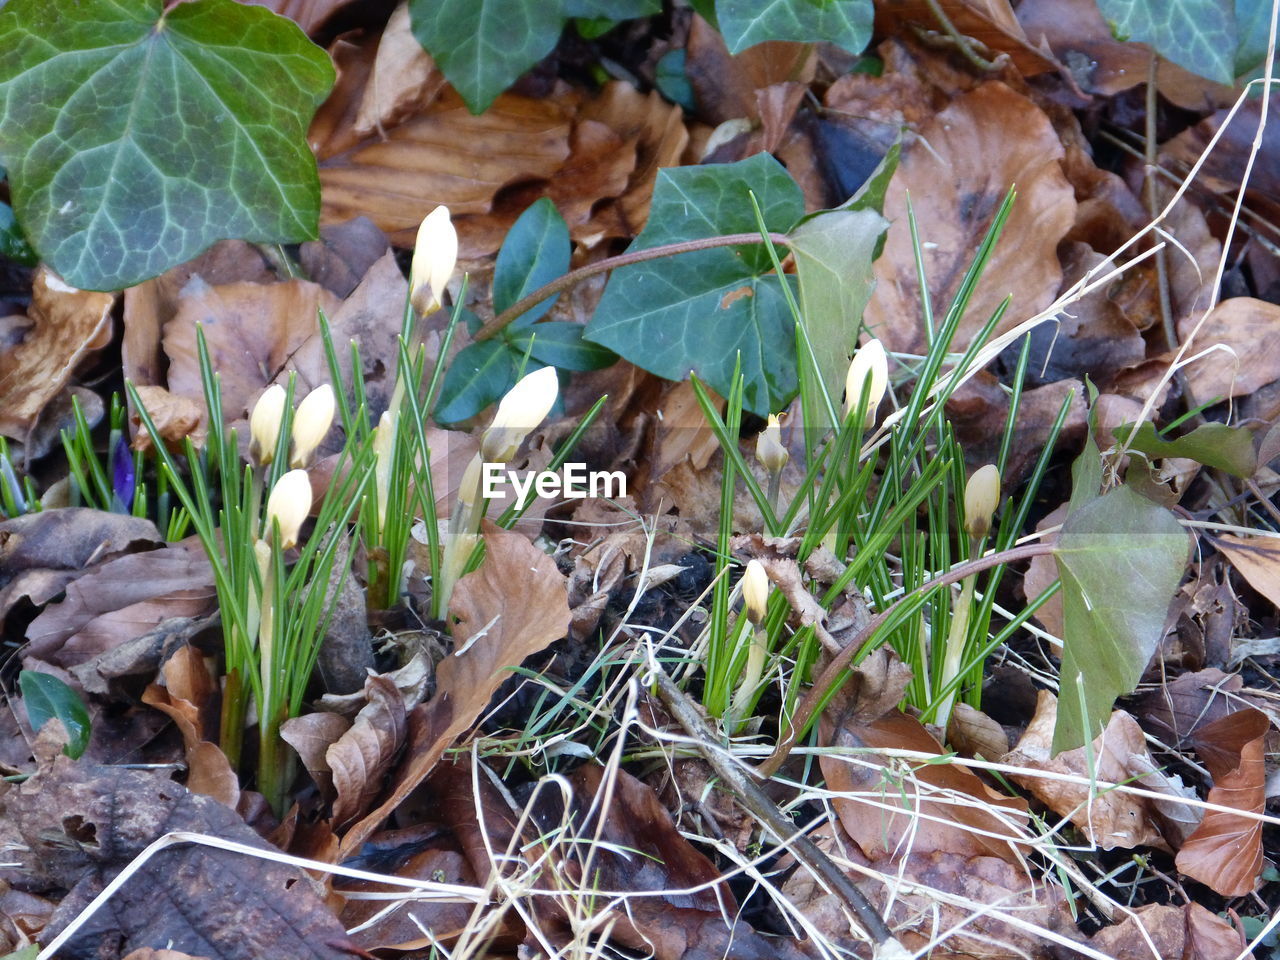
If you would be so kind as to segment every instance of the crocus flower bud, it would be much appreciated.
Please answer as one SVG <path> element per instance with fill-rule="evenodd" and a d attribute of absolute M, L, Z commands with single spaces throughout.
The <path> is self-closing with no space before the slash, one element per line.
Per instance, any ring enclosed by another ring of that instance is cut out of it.
<path fill-rule="evenodd" d="M 335 412 L 335 398 L 331 385 L 322 384 L 307 395 L 299 405 L 294 416 L 292 431 L 293 452 L 291 458 L 291 466 L 296 468 L 305 466 L 320 443 L 331 427 Z"/>
<path fill-rule="evenodd" d="M 742 581 L 742 591 L 747 619 L 754 625 L 758 625 L 763 619 L 765 615 L 770 587 L 770 582 L 764 567 L 759 560 L 752 559 L 747 565 Z"/>
<path fill-rule="evenodd" d="M 286 398 L 286 391 L 281 385 L 272 383 L 262 394 L 254 406 L 250 417 L 251 453 L 259 464 L 266 465 L 272 463 L 283 417 Z"/>
<path fill-rule="evenodd" d="M 888 384 L 888 373 L 887 356 L 881 341 L 873 338 L 857 350 L 849 366 L 846 378 L 845 401 L 845 417 L 856 410 L 865 390 L 868 394 L 865 427 L 873 424 L 878 407 L 886 392 Z"/>
<path fill-rule="evenodd" d="M 758 460 L 770 474 L 775 474 L 782 470 L 789 458 L 789 453 L 782 443 L 779 416 L 770 414 L 768 418 L 767 427 L 758 435 L 756 447 L 756 455 Z"/>
<path fill-rule="evenodd" d="M 458 489 L 458 499 L 461 504 L 469 509 L 480 499 L 483 461 L 481 455 L 477 454 L 469 462 Z"/>
<path fill-rule="evenodd" d="M 280 535 L 280 547 L 286 549 L 296 545 L 301 527 L 312 507 L 312 489 L 306 470 L 293 469 L 281 476 L 272 489 L 268 498 L 266 509 L 266 518 L 268 535 L 273 521 L 278 522 Z"/>
<path fill-rule="evenodd" d="M 458 240 L 447 206 L 437 206 L 422 222 L 418 231 L 411 265 L 410 284 L 412 307 L 421 316 L 427 314 L 441 305 L 445 289 L 455 269 L 458 252 Z"/>
<path fill-rule="evenodd" d="M 382 413 L 373 437 L 373 448 L 375 456 L 375 485 L 379 528 L 385 525 L 385 521 L 396 432 L 396 419 L 388 409 Z"/>
<path fill-rule="evenodd" d="M 1001 478 L 998 468 L 992 464 L 988 464 L 975 471 L 966 485 L 964 498 L 965 516 L 965 528 L 969 535 L 976 540 L 985 536 L 990 532 L 993 515 L 1000 502 L 1001 492 Z"/>
<path fill-rule="evenodd" d="M 544 367 L 523 377 L 501 400 L 493 421 L 481 438 L 481 453 L 484 461 L 504 463 L 512 458 L 527 435 L 543 421 L 555 403 L 558 393 L 558 378 L 554 367 Z"/>

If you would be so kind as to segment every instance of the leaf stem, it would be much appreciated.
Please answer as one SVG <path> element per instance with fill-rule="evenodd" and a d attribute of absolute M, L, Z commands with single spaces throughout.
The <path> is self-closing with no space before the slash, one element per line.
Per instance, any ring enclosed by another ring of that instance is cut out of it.
<path fill-rule="evenodd" d="M 633 250 L 583 266 L 569 272 L 532 292 L 482 326 L 472 339 L 477 342 L 490 339 L 516 319 L 540 303 L 588 278 L 621 267 L 680 254 L 722 247 L 761 243 L 761 235 L 757 232 L 694 239 L 666 244 L 640 250 Z M 768 233 L 769 241 L 786 246 L 790 244 L 789 236 L 779 233 Z"/>

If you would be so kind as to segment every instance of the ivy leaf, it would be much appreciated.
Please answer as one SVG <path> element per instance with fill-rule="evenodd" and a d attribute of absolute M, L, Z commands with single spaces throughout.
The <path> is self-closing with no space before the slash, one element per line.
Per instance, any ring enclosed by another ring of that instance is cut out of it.
<path fill-rule="evenodd" d="M 1161 56 L 1195 73 L 1220 83 L 1231 84 L 1235 75 L 1234 60 L 1237 44 L 1236 20 L 1233 6 L 1220 0 L 1098 0 L 1098 6 L 1115 34 L 1123 39 L 1147 43 Z"/>
<path fill-rule="evenodd" d="M 841 208 L 808 216 L 790 233 L 790 246 L 796 262 L 803 325 L 816 360 L 819 376 L 837 407 L 864 310 L 875 287 L 872 263 L 881 251 L 888 222 L 881 215 L 885 193 L 897 165 L 899 147 L 896 143 L 863 187 Z"/>
<path fill-rule="evenodd" d="M 0 157 L 9 169 L 14 209 L 36 251 L 68 282 L 85 289 L 113 290 L 132 285 L 190 259 L 221 238 L 274 243 L 314 238 L 321 195 L 315 161 L 305 139 L 308 122 L 334 82 L 331 60 L 290 21 L 263 8 L 224 0 L 195 0 L 162 12 L 162 0 L 79 0 L 75 3 L 10 0 L 0 13 Z"/>
<path fill-rule="evenodd" d="M 873 0 L 716 0 L 716 12 L 719 26 L 730 53 L 736 54 L 754 45 L 769 41 L 830 42 L 854 54 L 862 53 L 870 39 L 874 15 Z"/>
<path fill-rule="evenodd" d="M 565 16 L 574 18 L 622 20 L 639 18 L 659 13 L 662 8 L 661 0 L 563 0 Z"/>
<path fill-rule="evenodd" d="M 1271 17 L 1273 9 L 1271 0 L 1235 0 L 1235 13 L 1238 39 L 1233 66 L 1235 77 L 1241 77 L 1255 70 L 1265 62 L 1270 36 Z"/>
<path fill-rule="evenodd" d="M 501 337 L 470 344 L 461 350 L 454 358 L 446 372 L 434 415 L 437 422 L 444 424 L 457 423 L 471 418 L 499 399 L 516 383 L 518 362 L 522 359 Z"/>
<path fill-rule="evenodd" d="M 540 363 L 571 371 L 586 371 L 600 369 L 614 363 L 617 358 L 613 352 L 599 345 L 583 340 L 584 325 L 566 321 L 552 321 L 538 324 L 520 331 L 508 339 L 512 347 L 521 357 L 527 354 Z"/>
<path fill-rule="evenodd" d="M 606 347 L 644 369 L 672 380 L 682 380 L 692 371 L 722 395 L 728 395 L 739 354 L 744 380 L 744 407 L 761 415 L 782 409 L 798 390 L 793 321 L 782 291 L 782 279 L 772 274 L 768 254 L 762 242 L 693 252 L 616 269 L 586 333 L 587 339 Z M 801 190 L 776 160 L 765 153 L 736 163 L 664 169 L 658 175 L 647 225 L 630 249 L 639 250 L 683 240 L 751 232 L 757 229 L 750 196 L 754 193 L 769 231 L 788 231 L 804 213 Z"/>
<path fill-rule="evenodd" d="M 1063 585 L 1064 641 L 1058 716 L 1053 739 L 1053 754 L 1082 746 L 1106 726 L 1115 698 L 1133 691 L 1163 634 L 1167 610 L 1184 573 L 1189 539 L 1172 513 L 1123 486 L 1070 511 L 1053 552 Z"/>
<path fill-rule="evenodd" d="M 570 263 L 571 243 L 568 227 L 552 201 L 544 196 L 523 212 L 507 235 L 496 260 L 492 294 L 494 312 L 500 313 L 508 309 L 524 297 L 567 272 Z M 510 327 L 517 329 L 533 323 L 548 312 L 559 295 L 542 302 L 519 317 Z"/>
<path fill-rule="evenodd" d="M 0 256 L 28 266 L 33 266 L 38 262 L 38 258 L 27 242 L 11 208 L 6 204 L 0 202 Z"/>
<path fill-rule="evenodd" d="M 69 737 L 63 752 L 73 759 L 77 759 L 84 753 L 90 738 L 91 722 L 86 707 L 75 691 L 62 681 L 51 675 L 34 671 L 24 670 L 19 673 L 19 685 L 32 729 L 37 732 L 51 719 L 60 720 Z"/>
<path fill-rule="evenodd" d="M 411 29 L 418 41 L 431 55 L 472 112 L 481 113 L 508 87 L 554 48 L 565 22 L 564 0 L 535 0 L 515 3 L 510 0 L 410 0 Z"/>
<path fill-rule="evenodd" d="M 1207 466 L 1220 468 L 1233 475 L 1244 478 L 1252 477 L 1256 469 L 1257 462 L 1252 433 L 1246 429 L 1219 423 L 1205 423 L 1183 436 L 1172 440 L 1165 440 L 1157 434 L 1154 424 L 1144 421 L 1133 438 L 1128 440 L 1134 424 L 1128 424 L 1111 431 L 1118 441 L 1127 441 L 1131 449 L 1154 458 L 1180 457 L 1190 459 Z"/>

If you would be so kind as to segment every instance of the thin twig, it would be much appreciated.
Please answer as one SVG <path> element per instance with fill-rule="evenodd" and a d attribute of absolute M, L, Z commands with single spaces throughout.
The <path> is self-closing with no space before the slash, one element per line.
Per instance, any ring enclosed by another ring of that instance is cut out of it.
<path fill-rule="evenodd" d="M 796 858 L 815 874 L 829 890 L 845 902 L 874 943 L 884 944 L 894 939 L 884 919 L 866 896 L 807 835 L 796 832 L 796 825 L 786 817 L 741 767 L 725 758 L 694 705 L 661 668 L 654 664 L 653 673 L 659 697 L 693 740 L 702 756 L 743 805 L 789 847 Z"/>
<path fill-rule="evenodd" d="M 754 232 L 696 239 L 661 245 L 641 250 L 634 250 L 575 269 L 532 292 L 482 326 L 473 338 L 476 341 L 488 340 L 516 319 L 540 303 L 588 278 L 620 267 L 679 254 L 723 247 L 763 242 L 760 232 Z M 770 233 L 767 237 L 771 242 L 786 246 L 791 242 L 786 234 Z"/>
<path fill-rule="evenodd" d="M 963 57 L 980 70 L 984 72 L 993 72 L 1001 68 L 998 60 L 988 60 L 977 53 L 970 39 L 960 33 L 937 0 L 926 0 L 926 4 L 945 34 L 949 37 Z"/>

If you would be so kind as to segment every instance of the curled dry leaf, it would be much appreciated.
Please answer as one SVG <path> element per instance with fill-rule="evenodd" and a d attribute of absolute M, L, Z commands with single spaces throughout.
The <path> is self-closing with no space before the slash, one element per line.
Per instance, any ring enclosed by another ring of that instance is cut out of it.
<path fill-rule="evenodd" d="M 351 727 L 352 721 L 341 714 L 324 711 L 319 711 L 288 719 L 281 725 L 281 737 L 294 749 L 325 800 L 331 802 L 334 798 L 333 775 L 328 763 L 327 752 Z"/>
<path fill-rule="evenodd" d="M 131 548 L 157 546 L 164 540 L 153 523 L 146 519 L 85 508 L 62 508 L 27 514 L 0 522 L 0 624 L 14 603 L 25 597 L 39 607 L 63 591 L 66 585 L 86 572 L 90 565 L 108 560 Z"/>
<path fill-rule="evenodd" d="M 445 78 L 432 59 L 412 34 L 408 4 L 402 1 L 393 11 L 379 40 L 369 78 L 361 96 L 352 132 L 361 137 L 385 131 L 416 111 L 429 105 L 445 86 Z"/>
<path fill-rule="evenodd" d="M 202 617 L 217 607 L 212 568 L 197 538 L 192 538 L 152 551 L 115 557 L 68 585 L 65 599 L 49 606 L 28 626 L 26 656 L 69 668 L 150 631 L 164 621 L 176 617 Z"/>
<path fill-rule="evenodd" d="M 1042 772 L 1122 784 L 1136 781 L 1146 789 L 1170 788 L 1174 804 L 1191 793 L 1172 777 L 1152 782 L 1141 779 L 1155 768 L 1148 755 L 1142 730 L 1132 716 L 1120 710 L 1114 711 L 1103 733 L 1094 741 L 1088 754 L 1084 747 L 1051 755 L 1054 728 L 1057 717 L 1057 698 L 1047 691 L 1040 692 L 1035 715 L 1013 751 L 1003 758 L 1003 763 Z M 1012 777 L 1057 815 L 1069 818 L 1090 841 L 1105 849 L 1151 846 L 1170 849 L 1161 830 L 1155 801 L 1126 792 L 1123 788 L 1102 790 L 1092 789 L 1089 784 L 1038 776 L 1012 773 Z"/>
<path fill-rule="evenodd" d="M 1010 293 L 1014 304 L 997 330 L 1005 329 L 1049 305 L 1056 296 L 1062 276 L 1056 247 L 1073 225 L 1076 207 L 1073 191 L 1060 168 L 1063 147 L 1046 114 L 1030 100 L 994 80 L 958 97 L 951 105 L 922 124 L 917 142 L 907 149 L 886 194 L 884 216 L 891 221 L 884 253 L 875 263 L 877 286 L 866 312 L 865 323 L 890 349 L 915 353 L 926 351 L 915 262 L 907 214 L 908 193 L 917 219 L 935 315 L 941 315 L 953 297 L 984 234 L 1012 184 L 1016 183 L 1019 196 L 954 341 L 962 349 Z"/>
<path fill-rule="evenodd" d="M 110 314 L 114 301 L 114 294 L 79 290 L 68 285 L 43 265 L 35 274 L 27 325 L 20 340 L 13 346 L 0 346 L 0 435 L 23 440 L 44 406 L 57 395 L 68 382 L 80 362 L 90 353 L 107 345 L 112 335 Z"/>
<path fill-rule="evenodd" d="M 1199 350 L 1220 344 L 1224 346 L 1181 369 L 1188 388 L 1199 402 L 1249 395 L 1280 379 L 1280 305 L 1248 297 L 1235 297 L 1218 303 L 1200 328 L 1192 345 Z M 1200 314 L 1191 313 L 1179 323 L 1179 336 L 1185 343 L 1200 320 Z"/>
<path fill-rule="evenodd" d="M 1051 55 L 1032 45 L 1007 0 L 941 0 L 940 6 L 959 34 L 977 41 L 994 54 L 1007 54 L 1020 75 L 1027 77 L 1063 69 Z M 914 25 L 929 30 L 937 30 L 939 26 L 936 16 L 924 0 L 906 0 L 886 8 L 886 12 L 901 25 Z"/>
<path fill-rule="evenodd" d="M 1264 756 L 1264 739 L 1270 727 L 1269 718 L 1262 711 L 1250 708 L 1236 711 L 1198 729 L 1191 738 L 1198 755 L 1213 777 L 1214 783 L 1208 794 L 1207 802 L 1241 810 L 1242 814 L 1207 809 L 1202 823 L 1178 852 L 1176 863 L 1179 871 L 1205 884 L 1223 896 L 1243 896 L 1252 892 L 1263 867 L 1262 821 L 1244 814 L 1262 814 L 1266 803 Z"/>
<path fill-rule="evenodd" d="M 151 857 L 58 955 L 70 958 L 115 955 L 157 944 L 221 960 L 255 960 L 272 955 L 308 960 L 336 960 L 353 956 L 350 940 L 302 873 L 271 861 L 199 845 L 180 845 Z M 168 831 L 184 830 L 269 851 L 270 847 L 231 809 L 212 799 L 192 793 L 158 773 L 74 763 L 63 756 L 21 785 L 0 795 L 0 837 L 16 851 L 25 886 L 69 889 L 43 934 L 47 940 L 77 915 L 87 903 L 149 844 Z"/>
<path fill-rule="evenodd" d="M 365 688 L 368 703 L 357 715 L 350 727 L 325 752 L 326 765 L 331 772 L 336 797 L 333 808 L 333 823 L 338 829 L 365 812 L 383 790 L 386 777 L 405 741 L 406 731 L 406 715 L 403 697 L 392 681 L 382 676 L 368 677 Z"/>
<path fill-rule="evenodd" d="M 181 290 L 175 316 L 164 325 L 163 349 L 169 360 L 168 384 L 170 391 L 202 402 L 203 393 L 197 347 L 196 325 L 202 325 L 212 364 L 221 377 L 223 415 L 228 423 L 246 416 L 253 400 L 284 368 L 296 351 L 317 332 L 317 310 L 332 316 L 338 304 L 337 298 L 316 284 L 296 279 L 272 284 L 236 283 L 213 286 L 196 276 Z"/>
<path fill-rule="evenodd" d="M 480 569 L 460 579 L 455 589 L 450 613 L 458 621 L 453 631 L 456 649 L 438 664 L 436 693 L 430 701 L 415 708 L 408 717 L 408 742 L 404 761 L 393 774 L 382 803 L 353 826 L 342 839 L 343 855 L 352 853 L 428 774 L 448 747 L 480 718 L 495 691 L 508 677 L 510 669 L 566 634 L 570 620 L 566 581 L 552 559 L 519 534 L 507 532 L 486 521 L 482 532 L 487 551 Z"/>
<path fill-rule="evenodd" d="M 1280 609 L 1280 541 L 1267 537 L 1246 538 L 1228 534 L 1211 538 L 1211 542 L 1254 589 L 1264 596 L 1276 607 Z"/>
<path fill-rule="evenodd" d="M 166 446 L 175 451 L 181 450 L 183 441 L 189 437 L 196 447 L 203 447 L 206 436 L 203 406 L 187 395 L 176 394 L 157 386 L 140 385 L 136 388 L 142 405 L 153 422 Z M 151 440 L 149 431 L 141 427 L 141 416 L 134 415 L 135 432 L 134 449 L 150 450 Z"/>
<path fill-rule="evenodd" d="M 182 735 L 188 768 L 186 786 L 191 792 L 211 797 L 235 810 L 240 797 L 239 782 L 226 757 L 210 737 L 218 732 L 217 706 L 219 689 L 206 666 L 203 656 L 193 646 L 187 645 L 178 650 L 163 667 L 164 686 L 152 683 L 143 694 L 142 701 L 164 713 L 172 719 Z"/>

